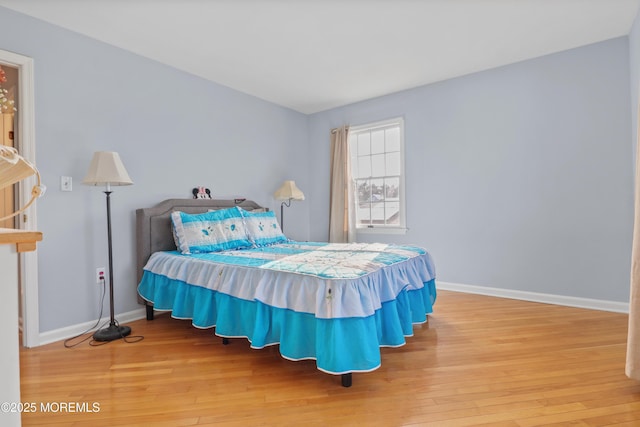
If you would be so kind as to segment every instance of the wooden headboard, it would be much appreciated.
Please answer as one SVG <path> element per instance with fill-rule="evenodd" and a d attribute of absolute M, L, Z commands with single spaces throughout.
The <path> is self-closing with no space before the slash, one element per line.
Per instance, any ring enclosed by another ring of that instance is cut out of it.
<path fill-rule="evenodd" d="M 136 267 L 137 277 L 136 286 L 140 283 L 144 267 L 152 253 L 159 251 L 177 250 L 173 236 L 170 216 L 172 211 L 180 211 L 193 214 L 206 212 L 210 210 L 224 209 L 237 206 L 246 210 L 263 209 L 260 205 L 247 199 L 237 203 L 236 200 L 202 199 L 167 199 L 152 207 L 136 209 Z M 145 303 L 138 297 L 140 302 Z"/>

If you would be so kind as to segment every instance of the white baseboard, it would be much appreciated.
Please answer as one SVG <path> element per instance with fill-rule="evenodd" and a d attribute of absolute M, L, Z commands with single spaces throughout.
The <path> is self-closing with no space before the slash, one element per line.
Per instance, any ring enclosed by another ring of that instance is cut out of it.
<path fill-rule="evenodd" d="M 490 287 L 436 281 L 436 285 L 437 289 L 499 297 L 566 306 L 613 312 L 625 313 L 629 313 L 629 303 L 583 298 L 532 292 Z"/>
<path fill-rule="evenodd" d="M 85 332 L 96 324 L 96 320 L 41 333 L 39 335 L 39 345 L 43 345 L 67 339 L 76 336 Z M 141 319 L 146 318 L 146 312 L 145 308 L 141 308 L 132 311 L 120 314 L 115 316 L 118 323 L 122 324 Z M 108 325 L 110 318 L 105 316 L 99 323 L 103 328 L 105 323 Z M 131 332 L 135 334 L 135 330 Z"/>

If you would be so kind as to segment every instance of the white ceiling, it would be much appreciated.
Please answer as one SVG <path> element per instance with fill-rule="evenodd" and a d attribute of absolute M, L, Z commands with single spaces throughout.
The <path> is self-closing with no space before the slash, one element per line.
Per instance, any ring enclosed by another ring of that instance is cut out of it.
<path fill-rule="evenodd" d="M 311 113 L 406 89 L 628 34 L 638 10 L 639 0 L 299 0 L 0 0 L 0 5 L 75 31 L 274 103 L 305 113 Z"/>

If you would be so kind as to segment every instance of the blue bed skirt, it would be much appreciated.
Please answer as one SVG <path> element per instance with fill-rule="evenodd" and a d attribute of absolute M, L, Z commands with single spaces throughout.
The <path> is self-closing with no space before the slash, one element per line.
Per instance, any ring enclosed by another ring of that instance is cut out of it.
<path fill-rule="evenodd" d="M 278 344 L 280 353 L 285 359 L 296 360 L 314 359 L 319 370 L 337 375 L 355 372 L 367 372 L 377 369 L 381 364 L 380 347 L 397 347 L 405 344 L 405 337 L 413 336 L 413 324 L 424 323 L 432 311 L 436 296 L 435 280 L 426 281 L 421 289 L 401 291 L 395 300 L 383 302 L 382 307 L 369 317 L 360 317 L 329 319 L 320 319 L 311 314 L 273 307 L 257 301 L 249 301 L 166 277 L 145 270 L 137 291 L 143 298 L 153 304 L 155 311 L 172 311 L 172 317 L 179 319 L 191 319 L 194 326 L 200 328 L 215 328 L 215 334 L 222 337 L 241 337 L 249 339 L 252 348 L 260 349 L 266 346 Z"/>

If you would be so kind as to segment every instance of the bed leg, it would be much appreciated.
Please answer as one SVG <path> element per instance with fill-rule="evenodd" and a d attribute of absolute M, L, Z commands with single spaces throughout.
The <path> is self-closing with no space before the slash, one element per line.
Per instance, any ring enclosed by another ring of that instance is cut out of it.
<path fill-rule="evenodd" d="M 154 320 L 154 315 L 153 306 L 149 304 L 145 304 L 146 312 L 146 319 L 149 321 Z"/>
<path fill-rule="evenodd" d="M 341 382 L 343 387 L 350 387 L 352 384 L 352 373 L 348 373 L 346 374 L 342 374 L 341 377 Z"/>
<path fill-rule="evenodd" d="M 228 345 L 230 342 L 228 338 L 223 337 L 222 340 L 223 345 Z"/>

